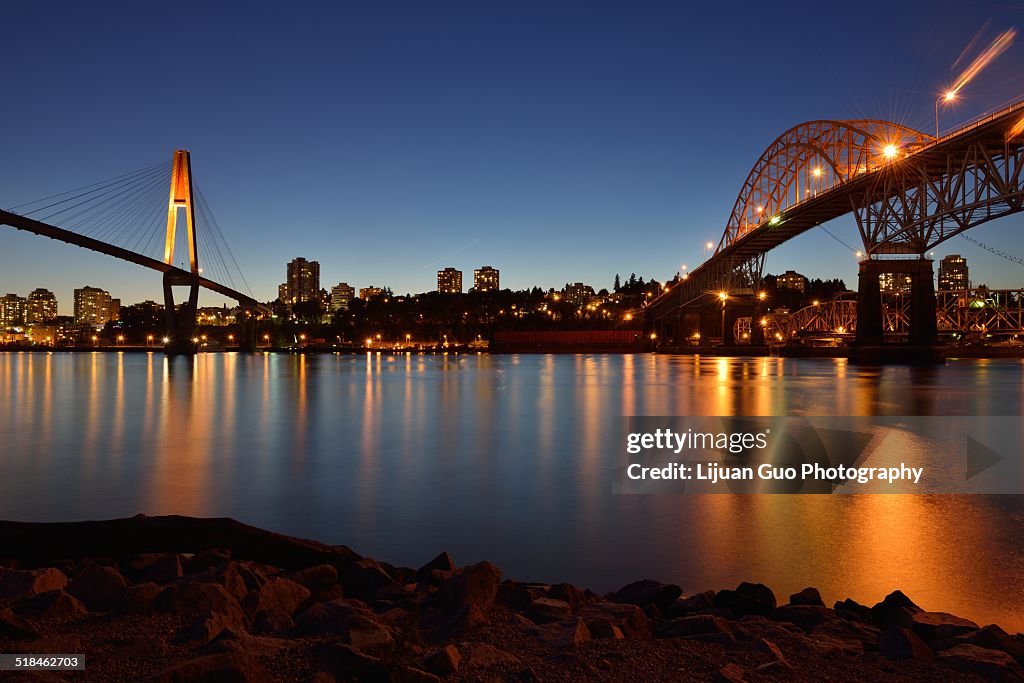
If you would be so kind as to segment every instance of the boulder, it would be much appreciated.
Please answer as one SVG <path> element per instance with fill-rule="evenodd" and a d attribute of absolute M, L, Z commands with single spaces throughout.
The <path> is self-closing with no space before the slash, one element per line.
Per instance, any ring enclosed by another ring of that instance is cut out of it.
<path fill-rule="evenodd" d="M 613 602 L 635 605 L 642 608 L 654 604 L 659 610 L 668 610 L 682 593 L 682 588 L 673 584 L 666 584 L 650 579 L 645 579 L 628 584 L 606 597 Z"/>
<path fill-rule="evenodd" d="M 384 568 L 380 563 L 370 559 L 363 559 L 352 563 L 346 570 L 341 580 L 345 594 L 368 600 L 374 599 L 380 590 L 395 583 L 394 579 Z"/>
<path fill-rule="evenodd" d="M 714 591 L 709 591 L 702 593 L 698 593 L 688 597 L 677 599 L 665 612 L 665 616 L 669 618 L 675 618 L 692 614 L 700 613 L 715 609 L 713 601 L 715 595 Z"/>
<path fill-rule="evenodd" d="M 569 618 L 573 615 L 571 607 L 567 602 L 550 598 L 539 598 L 531 603 L 527 609 L 527 616 L 536 623 L 540 624 L 561 621 Z"/>
<path fill-rule="evenodd" d="M 860 604 L 850 598 L 835 603 L 833 608 L 837 616 L 847 620 L 858 621 L 867 624 L 875 625 L 874 617 L 871 608 Z"/>
<path fill-rule="evenodd" d="M 518 610 L 526 609 L 535 598 L 544 596 L 536 596 L 524 585 L 520 583 L 512 581 L 502 581 L 499 586 L 496 598 L 501 603 Z"/>
<path fill-rule="evenodd" d="M 1024 664 L 1024 638 L 1019 636 L 1015 637 L 1010 635 L 1000 627 L 996 625 L 987 625 L 974 632 L 963 635 L 956 639 L 963 643 L 970 644 L 985 648 L 1000 650 L 1010 655 L 1020 664 Z"/>
<path fill-rule="evenodd" d="M 222 566 L 228 563 L 232 557 L 231 551 L 226 549 L 211 548 L 190 556 L 186 556 L 182 566 L 184 574 L 194 574 L 202 572 Z"/>
<path fill-rule="evenodd" d="M 623 631 L 606 617 L 600 617 L 587 622 L 587 626 L 593 639 L 605 639 L 620 640 L 625 638 Z"/>
<path fill-rule="evenodd" d="M 942 612 L 933 612 L 919 611 L 909 614 L 910 622 L 909 627 L 928 644 L 932 645 L 938 641 L 955 638 L 957 636 L 975 631 L 979 628 L 975 622 Z"/>
<path fill-rule="evenodd" d="M 305 587 L 313 596 L 317 596 L 329 590 L 338 583 L 338 570 L 332 565 L 326 563 L 294 572 L 289 576 L 292 580 Z"/>
<path fill-rule="evenodd" d="M 128 582 L 114 567 L 103 566 L 87 560 L 80 571 L 68 585 L 67 592 L 81 601 L 88 609 L 103 611 L 117 609 L 123 605 L 127 594 Z"/>
<path fill-rule="evenodd" d="M 266 610 L 256 613 L 254 620 L 254 632 L 259 633 L 279 633 L 291 630 L 295 625 L 291 615 L 287 613 L 275 610 Z"/>
<path fill-rule="evenodd" d="M 928 661 L 933 660 L 933 654 L 929 647 L 911 630 L 897 626 L 893 626 L 880 633 L 879 640 L 879 649 L 882 655 L 891 660 L 905 660 Z"/>
<path fill-rule="evenodd" d="M 240 613 L 227 614 L 220 612 L 209 611 L 197 617 L 189 624 L 183 628 L 179 634 L 182 640 L 203 645 L 217 638 L 225 629 L 244 630 L 245 626 L 244 621 L 240 620 Z"/>
<path fill-rule="evenodd" d="M 818 589 L 813 587 L 807 587 L 797 593 L 792 594 L 789 599 L 789 604 L 794 605 L 825 606 Z"/>
<path fill-rule="evenodd" d="M 216 583 L 199 583 L 185 582 L 170 585 L 161 592 L 154 604 L 157 609 L 192 618 L 204 617 L 210 612 L 222 614 L 233 624 L 245 623 L 245 615 L 237 600 L 221 585 Z"/>
<path fill-rule="evenodd" d="M 833 611 L 823 606 L 800 604 L 787 604 L 779 607 L 772 611 L 771 618 L 779 621 L 783 621 L 795 624 L 807 631 L 818 625 L 830 620 L 837 620 L 838 618 Z"/>
<path fill-rule="evenodd" d="M 150 609 L 164 588 L 156 583 L 148 582 L 127 587 L 122 607 L 124 611 L 132 613 L 141 613 Z"/>
<path fill-rule="evenodd" d="M 442 551 L 439 555 L 421 567 L 416 572 L 416 578 L 422 580 L 430 577 L 432 572 L 436 571 L 447 572 L 455 572 L 456 566 L 450 554 Z"/>
<path fill-rule="evenodd" d="M 909 628 L 912 621 L 912 614 L 923 611 L 905 595 L 901 591 L 897 590 L 886 596 L 884 600 L 871 607 L 872 616 L 875 624 L 884 629 L 894 626 Z"/>
<path fill-rule="evenodd" d="M 298 583 L 290 579 L 282 577 L 272 577 L 265 584 L 249 592 L 242 604 L 248 614 L 255 616 L 256 612 L 273 610 L 293 615 L 310 595 L 310 590 Z"/>
<path fill-rule="evenodd" d="M 567 583 L 559 583 L 551 586 L 547 593 L 547 597 L 553 599 L 562 601 L 568 604 L 573 612 L 579 609 L 584 600 L 584 592 L 575 586 Z"/>
<path fill-rule="evenodd" d="M 648 637 L 651 632 L 650 621 L 640 608 L 634 605 L 605 602 L 595 602 L 581 608 L 579 615 L 587 621 L 605 617 L 621 630 L 626 637 L 635 638 Z"/>
<path fill-rule="evenodd" d="M 435 596 L 435 603 L 444 610 L 450 613 L 466 611 L 480 618 L 489 612 L 494 603 L 501 579 L 501 571 L 494 565 L 489 562 L 482 562 L 459 569 L 451 578 L 440 585 Z"/>
<path fill-rule="evenodd" d="M 734 633 L 728 622 L 719 617 L 711 615 L 692 615 L 671 620 L 663 624 L 656 630 L 655 635 L 661 638 L 674 638 L 678 637 L 720 643 L 731 644 L 736 642 Z"/>
<path fill-rule="evenodd" d="M 62 590 L 45 592 L 23 600 L 18 603 L 16 608 L 18 613 L 31 615 L 37 617 L 61 619 L 85 615 L 89 613 L 84 604 L 74 597 Z"/>
<path fill-rule="evenodd" d="M 183 573 L 180 555 L 174 553 L 152 553 L 135 555 L 121 562 L 120 567 L 122 573 L 135 582 L 144 582 L 167 583 L 181 577 Z"/>
<path fill-rule="evenodd" d="M 36 596 L 45 593 L 64 589 L 68 583 L 67 576 L 62 572 L 54 568 L 23 570 L 8 569 L 0 567 L 0 601 L 13 601 Z"/>
<path fill-rule="evenodd" d="M 359 649 L 393 644 L 393 637 L 391 631 L 387 626 L 379 622 L 376 616 L 372 611 L 345 601 L 335 601 L 315 604 L 298 616 L 297 625 L 300 631 L 310 634 L 336 634 L 342 642 Z"/>
<path fill-rule="evenodd" d="M 970 644 L 961 644 L 938 653 L 938 661 L 944 665 L 961 672 L 976 675 L 990 681 L 1010 681 L 1017 682 L 1024 681 L 1024 672 L 1016 661 L 1008 654 L 1000 650 L 990 649 Z"/>
<path fill-rule="evenodd" d="M 763 584 L 755 584 L 743 581 L 734 591 L 724 590 L 717 592 L 714 599 L 714 605 L 719 608 L 728 610 L 737 617 L 752 614 L 764 616 L 770 616 L 777 606 L 776 599 L 772 590 Z"/>
<path fill-rule="evenodd" d="M 457 647 L 453 645 L 448 645 L 433 653 L 427 658 L 424 663 L 426 670 L 434 674 L 442 677 L 451 675 L 458 672 L 462 657 Z"/>
<path fill-rule="evenodd" d="M 548 644 L 560 650 L 576 648 L 591 639 L 591 634 L 583 619 L 576 617 L 564 621 L 549 623 L 535 627 L 532 632 L 535 637 Z"/>
<path fill-rule="evenodd" d="M 219 683 L 256 683 L 272 679 L 256 659 L 236 653 L 218 653 L 193 659 L 174 665 L 149 680 L 153 683 L 211 683 L 215 681 Z"/>
<path fill-rule="evenodd" d="M 32 626 L 18 616 L 9 608 L 0 609 L 0 638 L 8 638 L 16 640 L 30 640 L 38 638 L 39 635 Z"/>

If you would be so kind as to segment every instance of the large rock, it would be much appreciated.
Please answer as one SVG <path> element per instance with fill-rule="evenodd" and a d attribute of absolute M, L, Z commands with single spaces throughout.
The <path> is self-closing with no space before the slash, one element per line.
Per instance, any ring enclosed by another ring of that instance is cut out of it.
<path fill-rule="evenodd" d="M 580 646 L 591 639 L 591 634 L 583 619 L 577 617 L 563 621 L 545 624 L 534 628 L 532 633 L 542 641 L 560 650 L 570 650 Z"/>
<path fill-rule="evenodd" d="M 452 675 L 458 672 L 462 657 L 457 647 L 453 645 L 447 645 L 431 655 L 425 660 L 424 665 L 429 672 L 442 677 Z"/>
<path fill-rule="evenodd" d="M 856 621 L 867 624 L 875 625 L 874 617 L 871 608 L 861 604 L 851 599 L 846 599 L 835 603 L 833 608 L 837 616 L 849 620 Z"/>
<path fill-rule="evenodd" d="M 739 617 L 750 614 L 765 616 L 770 616 L 777 606 L 776 598 L 772 590 L 763 584 L 758 584 L 743 582 L 734 590 L 722 590 L 715 594 L 714 605 L 719 608 L 729 610 L 734 616 Z"/>
<path fill-rule="evenodd" d="M 914 614 L 922 610 L 905 595 L 898 590 L 891 593 L 871 608 L 873 620 L 878 626 L 884 629 L 894 626 L 909 628 Z"/>
<path fill-rule="evenodd" d="M 1010 635 L 1000 627 L 996 625 L 987 625 L 974 632 L 963 635 L 956 639 L 963 643 L 970 644 L 985 648 L 1000 650 L 1010 655 L 1020 664 L 1024 664 L 1024 639 L 1020 636 L 1015 637 Z"/>
<path fill-rule="evenodd" d="M 120 567 L 123 574 L 135 582 L 144 582 L 167 583 L 180 578 L 183 574 L 181 559 L 177 553 L 150 553 L 135 555 L 121 562 Z"/>
<path fill-rule="evenodd" d="M 735 637 L 733 631 L 728 622 L 719 617 L 711 615 L 692 615 L 671 620 L 661 625 L 657 630 L 655 636 L 663 638 L 673 638 L 677 637 L 693 639 L 709 642 L 718 642 L 728 644 L 735 643 Z"/>
<path fill-rule="evenodd" d="M 196 618 L 180 632 L 181 638 L 187 641 L 204 645 L 215 639 L 227 629 L 242 631 L 246 627 L 238 612 L 227 614 L 218 612 L 209 611 Z"/>
<path fill-rule="evenodd" d="M 62 590 L 48 591 L 23 600 L 18 603 L 16 609 L 21 614 L 27 614 L 37 617 L 61 619 L 85 615 L 89 612 L 82 602 L 71 595 Z"/>
<path fill-rule="evenodd" d="M 372 611 L 343 600 L 314 604 L 298 616 L 297 625 L 302 632 L 310 634 L 330 634 L 337 635 L 341 641 L 358 649 L 393 644 L 393 638 L 391 630 L 379 621 Z"/>
<path fill-rule="evenodd" d="M 665 616 L 669 618 L 675 618 L 709 611 L 715 609 L 713 601 L 715 595 L 714 591 L 709 591 L 702 593 L 698 593 L 688 597 L 677 599 L 668 609 L 664 611 Z"/>
<path fill-rule="evenodd" d="M 149 680 L 153 683 L 259 683 L 272 679 L 256 659 L 236 653 L 218 653 L 189 660 L 173 666 Z"/>
<path fill-rule="evenodd" d="M 258 612 L 254 617 L 254 633 L 279 633 L 291 630 L 295 625 L 291 615 L 286 613 L 272 610 Z"/>
<path fill-rule="evenodd" d="M 156 608 L 176 614 L 195 618 L 204 617 L 209 613 L 219 613 L 228 618 L 231 623 L 245 623 L 245 615 L 237 600 L 221 585 L 216 583 L 199 583 L 185 582 L 170 585 L 160 594 L 155 602 Z"/>
<path fill-rule="evenodd" d="M 376 598 L 381 590 L 396 583 L 394 579 L 380 563 L 370 559 L 363 559 L 352 563 L 346 570 L 341 579 L 345 594 L 367 600 L 372 600 Z"/>
<path fill-rule="evenodd" d="M 976 631 L 978 627 L 977 623 L 947 613 L 918 611 L 910 614 L 910 628 L 927 643 L 931 645 L 939 641 L 954 638 L 960 635 Z"/>
<path fill-rule="evenodd" d="M 583 591 L 577 587 L 567 583 L 559 583 L 551 586 L 547 593 L 546 597 L 567 603 L 574 613 L 583 604 L 585 597 Z"/>
<path fill-rule="evenodd" d="M 450 554 L 442 551 L 439 555 L 421 567 L 416 572 L 416 578 L 420 580 L 426 579 L 432 576 L 432 572 L 436 571 L 447 572 L 453 572 L 456 568 L 454 561 Z"/>
<path fill-rule="evenodd" d="M 99 565 L 90 561 L 86 561 L 81 569 L 68 586 L 67 591 L 82 602 L 88 609 L 103 611 L 117 609 L 123 605 L 127 594 L 128 582 L 115 568 Z"/>
<path fill-rule="evenodd" d="M 789 604 L 794 605 L 825 606 L 818 589 L 813 587 L 807 587 L 797 593 L 792 594 L 789 599 Z"/>
<path fill-rule="evenodd" d="M 67 576 L 62 572 L 54 568 L 23 570 L 8 569 L 0 567 L 0 601 L 15 600 L 30 598 L 43 593 L 65 589 L 68 583 Z"/>
<path fill-rule="evenodd" d="M 1008 654 L 1000 650 L 985 648 L 970 644 L 961 644 L 939 653 L 938 658 L 939 662 L 958 671 L 977 675 L 989 681 L 996 681 L 1015 682 L 1024 681 L 1024 673 L 1018 663 Z"/>
<path fill-rule="evenodd" d="M 597 639 L 605 639 L 620 640 L 625 638 L 624 634 L 622 630 L 607 618 L 603 617 L 588 621 L 587 626 L 592 638 Z"/>
<path fill-rule="evenodd" d="M 635 605 L 642 608 L 652 604 L 661 611 L 668 610 L 683 592 L 679 586 L 672 584 L 666 584 L 650 579 L 645 579 L 628 584 L 606 597 L 610 600 L 619 603 Z"/>
<path fill-rule="evenodd" d="M 326 592 L 338 583 L 339 576 L 337 570 L 333 565 L 327 564 L 323 564 L 303 569 L 292 573 L 290 578 L 304 587 L 309 590 L 311 595 L 317 596 Z"/>
<path fill-rule="evenodd" d="M 471 621 L 482 621 L 493 606 L 501 579 L 501 571 L 490 562 L 482 562 L 459 569 L 451 578 L 440 585 L 435 596 L 435 603 L 448 613 L 459 613 L 465 615 Z"/>
<path fill-rule="evenodd" d="M 153 605 L 157 598 L 163 590 L 163 587 L 155 583 L 149 582 L 134 585 L 127 588 L 122 608 L 124 611 L 132 613 L 141 613 L 149 610 Z"/>
<path fill-rule="evenodd" d="M 292 616 L 310 595 L 310 590 L 298 583 L 290 579 L 282 577 L 275 577 L 269 579 L 265 584 L 250 592 L 243 602 L 243 606 L 248 614 L 252 616 L 261 611 L 275 610 Z"/>
<path fill-rule="evenodd" d="M 606 602 L 595 602 L 582 607 L 578 614 L 588 622 L 601 618 L 605 618 L 620 629 L 626 637 L 637 638 L 649 636 L 651 632 L 650 620 L 639 607 L 629 604 L 621 604 Z"/>
<path fill-rule="evenodd" d="M 39 635 L 32 626 L 19 617 L 9 608 L 0 609 L 0 638 L 8 638 L 18 640 L 30 640 L 38 638 Z"/>
<path fill-rule="evenodd" d="M 911 630 L 897 626 L 893 626 L 880 633 L 879 639 L 879 648 L 882 655 L 891 660 L 905 660 L 928 661 L 933 660 L 933 654 L 929 647 Z"/>
<path fill-rule="evenodd" d="M 808 631 L 814 627 L 827 621 L 839 619 L 833 611 L 823 606 L 804 604 L 790 604 L 778 607 L 771 613 L 771 618 L 780 621 L 784 621 L 795 624 Z"/>
<path fill-rule="evenodd" d="M 517 665 L 521 662 L 516 656 L 485 643 L 473 642 L 465 642 L 458 645 L 467 666 L 480 669 L 485 669 L 498 666 L 512 666 Z"/>
<path fill-rule="evenodd" d="M 539 598 L 531 603 L 527 610 L 527 616 L 536 623 L 548 623 L 562 621 L 571 617 L 572 613 L 571 607 L 567 602 L 550 598 Z"/>

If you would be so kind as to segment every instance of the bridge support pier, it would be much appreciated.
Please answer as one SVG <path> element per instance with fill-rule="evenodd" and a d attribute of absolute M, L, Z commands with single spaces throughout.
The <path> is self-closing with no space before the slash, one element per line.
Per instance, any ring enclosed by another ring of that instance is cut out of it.
<path fill-rule="evenodd" d="M 851 361 L 865 363 L 883 363 L 887 362 L 929 364 L 943 361 L 936 347 L 937 340 L 936 303 L 931 259 L 921 259 L 877 260 L 868 259 L 860 262 L 858 285 L 857 321 L 855 341 L 850 354 Z M 883 318 L 879 276 L 888 273 L 906 275 L 910 277 L 911 290 L 910 294 L 909 339 L 906 345 L 886 345 L 884 341 Z"/>
<path fill-rule="evenodd" d="M 176 277 L 170 271 L 163 275 L 163 282 L 167 335 L 170 340 L 165 346 L 165 353 L 170 354 L 194 354 L 198 348 L 193 340 L 195 333 L 199 286 L 198 282 L 193 278 Z M 175 306 L 173 288 L 176 286 L 188 286 L 190 291 L 187 300 L 182 303 L 180 307 Z"/>

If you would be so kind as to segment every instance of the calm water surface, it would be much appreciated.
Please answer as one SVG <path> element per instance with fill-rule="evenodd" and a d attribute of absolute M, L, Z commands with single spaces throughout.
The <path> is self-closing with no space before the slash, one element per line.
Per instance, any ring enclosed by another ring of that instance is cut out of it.
<path fill-rule="evenodd" d="M 191 359 L 144 354 L 7 354 L 0 354 L 0 518 L 38 521 L 110 518 L 143 513 L 233 517 L 274 530 L 336 543 L 394 563 L 417 566 L 447 548 L 461 564 L 489 558 L 513 578 L 573 582 L 602 592 L 643 576 L 679 583 L 688 591 L 732 587 L 741 580 L 765 581 L 783 598 L 807 585 L 817 585 L 828 602 L 848 597 L 871 604 L 898 586 L 923 606 L 1024 630 L 1024 496 L 615 495 L 610 492 L 614 469 L 621 461 L 615 419 L 622 415 L 1020 415 L 1024 398 L 1024 366 L 1018 361 L 960 361 L 932 369 L 851 367 L 844 360 L 731 359 L 638 355 L 516 356 L 434 355 L 312 356 L 207 354 Z"/>

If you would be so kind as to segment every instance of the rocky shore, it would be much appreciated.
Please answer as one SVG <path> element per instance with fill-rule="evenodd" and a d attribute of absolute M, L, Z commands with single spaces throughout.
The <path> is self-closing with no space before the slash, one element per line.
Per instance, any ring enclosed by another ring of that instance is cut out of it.
<path fill-rule="evenodd" d="M 274 534 L 225 519 L 141 516 L 125 520 L 59 524 L 0 523 L 0 653 L 84 653 L 86 672 L 0 674 L 0 680 L 197 682 L 202 681 L 398 681 L 782 681 L 860 680 L 865 681 L 1024 681 L 1024 637 L 949 614 L 922 610 L 898 590 L 871 607 L 845 598 L 828 607 L 814 587 L 782 600 L 763 584 L 743 583 L 733 589 L 686 595 L 676 586 L 643 579 L 604 596 L 567 584 L 550 585 L 509 580 L 489 561 L 460 566 L 445 552 L 418 568 L 404 568 L 362 557 L 349 549 Z"/>

